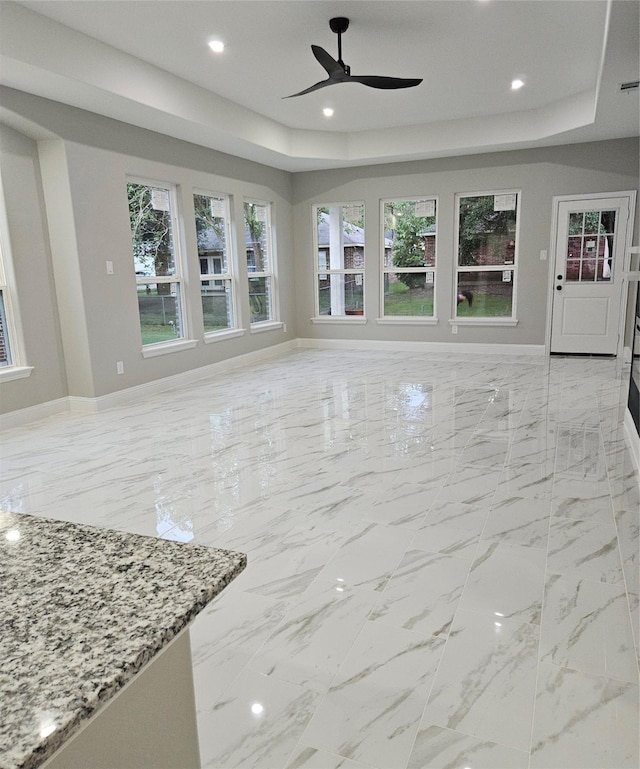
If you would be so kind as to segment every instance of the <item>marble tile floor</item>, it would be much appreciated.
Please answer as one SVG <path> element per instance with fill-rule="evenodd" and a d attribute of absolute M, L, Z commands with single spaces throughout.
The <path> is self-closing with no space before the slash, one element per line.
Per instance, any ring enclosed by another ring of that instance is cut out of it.
<path fill-rule="evenodd" d="M 191 626 L 202 763 L 208 769 L 424 769 L 619 769 L 639 767 L 638 693 L 640 495 L 622 425 L 627 372 L 612 360 L 309 350 L 302 350 L 94 415 L 61 415 L 4 432 L 1 449 L 0 506 L 15 511 L 248 552 L 250 566 Z"/>

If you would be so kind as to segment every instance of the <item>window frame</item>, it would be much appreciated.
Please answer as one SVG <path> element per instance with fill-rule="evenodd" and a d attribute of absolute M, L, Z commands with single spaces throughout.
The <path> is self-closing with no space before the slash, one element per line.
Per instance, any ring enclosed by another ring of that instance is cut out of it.
<path fill-rule="evenodd" d="M 0 177 L 0 289 L 3 299 L 5 325 L 4 332 L 10 357 L 10 364 L 0 367 L 0 383 L 29 377 L 35 367 L 27 365 L 26 349 L 21 321 L 19 301 L 13 265 L 11 242 L 3 184 Z"/>
<path fill-rule="evenodd" d="M 366 204 L 364 200 L 341 201 L 326 203 L 318 203 L 312 204 L 311 209 L 313 253 L 314 295 L 314 316 L 311 320 L 315 323 L 345 323 L 356 324 L 367 323 L 364 313 L 366 298 L 366 242 Z M 363 268 L 320 269 L 319 256 L 320 249 L 318 239 L 318 208 L 344 207 L 361 206 L 363 210 Z M 325 315 L 320 314 L 319 279 L 320 274 L 329 276 L 334 275 L 362 275 L 362 314 Z"/>
<path fill-rule="evenodd" d="M 196 231 L 196 247 L 198 262 L 198 278 L 200 294 L 200 304 L 204 328 L 204 309 L 202 305 L 202 286 L 205 281 L 229 281 L 230 285 L 231 317 L 231 325 L 226 328 L 212 331 L 204 331 L 204 342 L 208 343 L 230 335 L 234 335 L 240 331 L 239 323 L 236 269 L 236 245 L 233 236 L 232 203 L 232 196 L 228 193 L 215 192 L 199 188 L 192 188 L 192 200 L 198 195 L 222 201 L 224 206 L 225 254 L 227 266 L 227 273 L 211 273 L 203 274 L 200 265 L 200 254 L 197 241 L 197 227 Z M 194 227 L 195 223 L 195 200 L 194 202 Z"/>
<path fill-rule="evenodd" d="M 175 274 L 166 276 L 141 276 L 135 275 L 136 297 L 137 300 L 139 287 L 150 284 L 175 284 L 177 288 L 178 304 L 183 334 L 177 338 L 144 344 L 142 340 L 142 329 L 138 302 L 138 315 L 142 354 L 146 358 L 193 347 L 198 343 L 190 338 L 191 322 L 187 297 L 188 293 L 187 268 L 183 241 L 184 235 L 180 205 L 179 187 L 178 183 L 126 174 L 125 185 L 134 184 L 167 191 L 169 195 L 172 233 L 173 256 L 175 268 Z M 135 254 L 133 250 L 133 236 L 129 220 L 129 231 L 134 269 L 135 272 Z M 130 217 L 128 204 L 127 210 Z"/>
<path fill-rule="evenodd" d="M 274 216 L 274 205 L 272 201 L 250 197 L 242 197 L 242 227 L 244 251 L 244 263 L 247 279 L 247 298 L 249 299 L 250 331 L 266 330 L 281 327 L 279 305 L 277 271 L 276 241 L 273 224 Z M 268 248 L 268 271 L 257 271 L 249 270 L 248 261 L 248 251 L 246 239 L 247 228 L 246 211 L 246 205 L 253 205 L 265 207 L 266 213 L 266 241 Z M 250 282 L 251 278 L 264 278 L 269 283 L 268 300 L 268 318 L 255 321 L 251 319 L 251 303 Z"/>
<path fill-rule="evenodd" d="M 421 325 L 434 325 L 438 324 L 437 311 L 437 304 L 438 238 L 439 216 L 440 203 L 439 196 L 435 194 L 414 195 L 380 199 L 380 312 L 376 322 L 380 325 L 390 324 Z M 435 205 L 435 228 L 434 267 L 430 268 L 426 266 L 397 268 L 397 267 L 385 268 L 384 262 L 385 254 L 385 205 L 392 203 L 398 203 L 405 202 L 412 203 L 433 201 Z M 433 314 L 428 316 L 416 315 L 385 315 L 385 274 L 404 273 L 426 274 L 433 271 Z"/>
<path fill-rule="evenodd" d="M 502 326 L 514 326 L 518 324 L 517 315 L 517 294 L 519 263 L 519 251 L 522 201 L 522 190 L 518 188 L 492 189 L 484 191 L 460 192 L 455 194 L 454 209 L 455 227 L 453 271 L 452 315 L 449 321 L 449 325 Z M 460 203 L 463 198 L 477 198 L 498 195 L 516 195 L 516 216 L 514 246 L 514 260 L 512 265 L 498 265 L 460 266 L 459 261 L 460 235 Z M 475 317 L 457 316 L 458 278 L 460 272 L 504 272 L 505 268 L 512 271 L 511 282 L 513 286 L 511 306 L 511 314 L 507 316 L 481 316 Z"/>

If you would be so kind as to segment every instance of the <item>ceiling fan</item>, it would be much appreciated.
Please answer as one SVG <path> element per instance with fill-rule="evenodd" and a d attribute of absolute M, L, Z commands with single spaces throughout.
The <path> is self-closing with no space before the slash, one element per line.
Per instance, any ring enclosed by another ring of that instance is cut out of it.
<path fill-rule="evenodd" d="M 342 34 L 349 28 L 349 19 L 344 17 L 337 17 L 330 19 L 329 24 L 332 31 L 338 35 L 338 59 L 336 60 L 322 48 L 316 45 L 311 45 L 312 52 L 317 60 L 326 71 L 329 77 L 299 92 L 283 98 L 290 98 L 306 94 L 333 84 L 353 82 L 380 89 L 399 89 L 417 86 L 422 82 L 422 78 L 403 78 L 379 76 L 363 76 L 351 75 L 351 70 L 342 59 L 342 44 L 341 40 Z"/>

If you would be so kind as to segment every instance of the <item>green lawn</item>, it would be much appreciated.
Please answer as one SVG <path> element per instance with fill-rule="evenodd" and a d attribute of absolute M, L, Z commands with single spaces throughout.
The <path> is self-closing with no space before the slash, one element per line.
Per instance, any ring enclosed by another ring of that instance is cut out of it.
<path fill-rule="evenodd" d="M 433 316 L 433 288 L 419 288 L 409 289 L 403 282 L 389 282 L 389 289 L 384 296 L 384 316 L 408 316 L 429 317 Z"/>
<path fill-rule="evenodd" d="M 165 326 L 160 324 L 156 325 L 145 325 L 141 327 L 142 344 L 146 345 L 169 341 L 177 338 L 175 333 L 172 327 L 167 325 Z"/>
<path fill-rule="evenodd" d="M 457 307 L 457 317 L 511 317 L 512 309 L 511 297 L 488 294 L 474 294 L 473 303 L 471 309 L 466 301 L 461 302 Z"/>

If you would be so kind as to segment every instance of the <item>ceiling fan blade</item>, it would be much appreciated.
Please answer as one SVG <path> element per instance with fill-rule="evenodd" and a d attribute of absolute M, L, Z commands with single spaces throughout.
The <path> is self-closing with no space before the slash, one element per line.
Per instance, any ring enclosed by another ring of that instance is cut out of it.
<path fill-rule="evenodd" d="M 319 82 L 299 92 L 282 98 L 291 98 L 302 95 L 307 94 L 338 82 L 330 78 Z"/>
<path fill-rule="evenodd" d="M 317 60 L 325 70 L 330 77 L 345 75 L 345 71 L 338 61 L 337 61 L 321 47 L 316 45 L 311 45 L 312 52 Z"/>
<path fill-rule="evenodd" d="M 381 89 L 397 89 L 413 87 L 419 85 L 424 80 L 421 78 L 402 78 L 379 76 L 357 76 L 351 75 L 346 82 L 355 82 L 363 84 L 370 87 Z"/>

